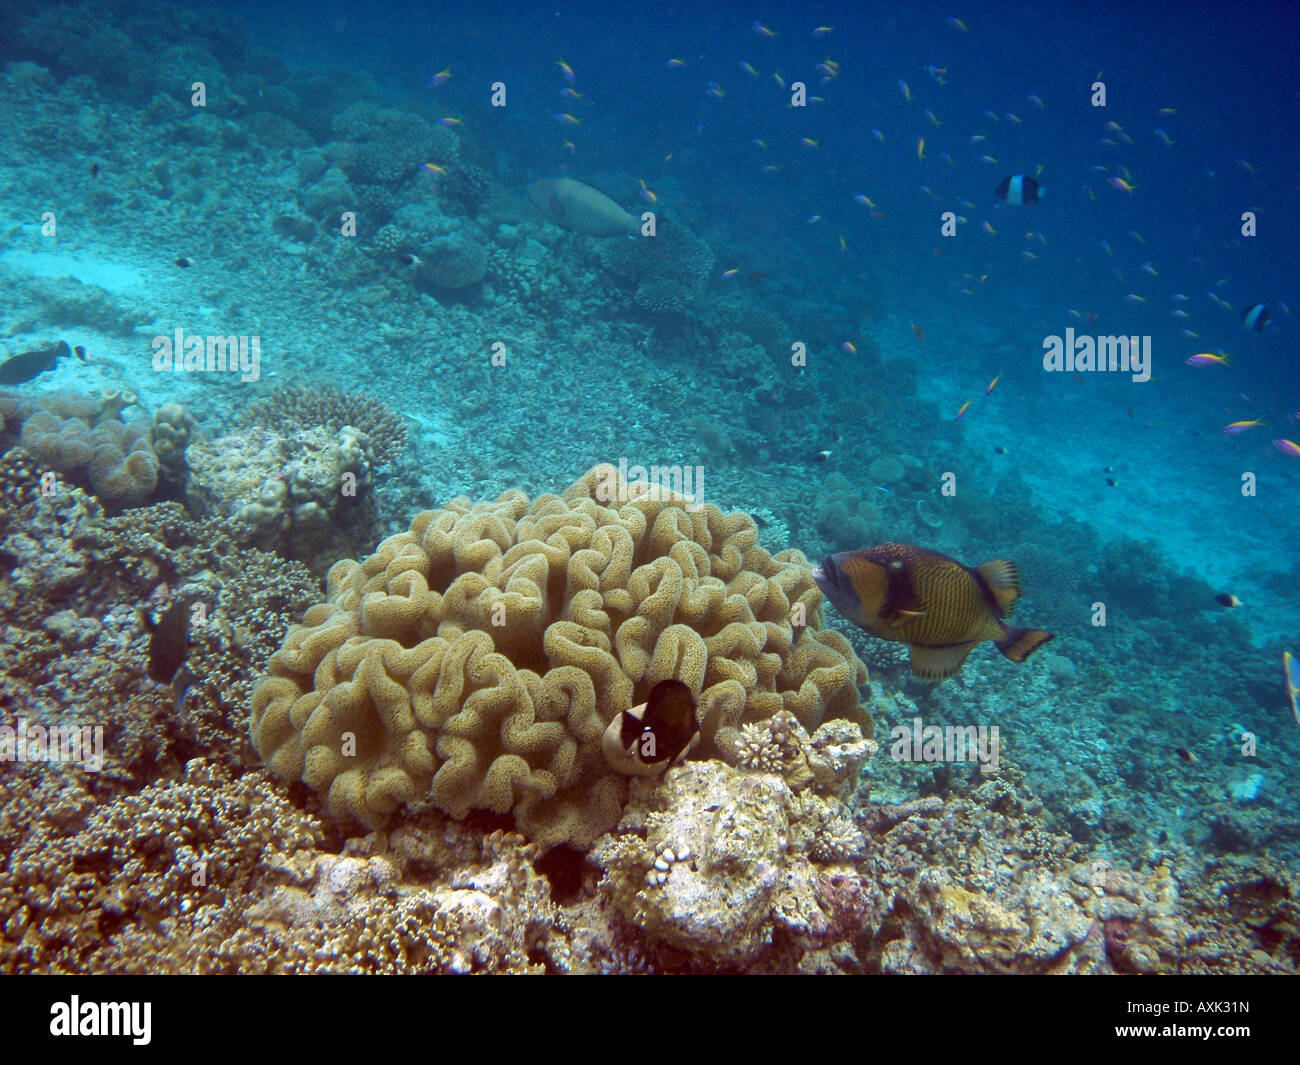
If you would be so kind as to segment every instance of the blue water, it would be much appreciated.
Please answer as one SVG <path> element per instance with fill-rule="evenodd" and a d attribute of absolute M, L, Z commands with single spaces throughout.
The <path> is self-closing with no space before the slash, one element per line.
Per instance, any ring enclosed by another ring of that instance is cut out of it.
<path fill-rule="evenodd" d="M 367 390 L 408 420 L 410 452 L 378 482 L 372 545 L 421 510 L 462 494 L 560 491 L 597 461 L 702 465 L 708 500 L 757 514 L 764 546 L 818 556 L 888 541 L 919 542 L 968 562 L 1021 558 L 1027 623 L 1055 631 L 1058 641 L 1022 669 L 981 648 L 960 679 L 933 691 L 917 685 L 901 658 L 827 609 L 872 669 L 879 732 L 908 712 L 885 707 L 897 692 L 940 720 L 997 720 L 1021 738 L 1015 754 L 1025 787 L 1044 800 L 1052 828 L 1130 864 L 1247 853 L 1296 869 L 1299 733 L 1283 684 L 1282 650 L 1300 651 L 1300 458 L 1284 442 L 1300 442 L 1299 7 L 1274 4 L 751 4 L 669 5 L 244 2 L 184 6 L 191 21 L 94 5 L 60 23 L 61 5 L 13 4 L 0 24 L 9 100 L 0 99 L 0 272 L 16 299 L 4 320 L 6 356 L 63 336 L 91 351 L 20 387 L 29 395 L 130 386 L 146 409 L 182 401 L 212 439 L 232 429 L 248 403 L 289 382 Z M 573 176 L 706 242 L 716 262 L 681 313 L 647 311 L 600 258 L 605 240 L 550 227 L 523 193 L 533 180 Z M 340 243 L 337 204 L 309 212 L 326 164 L 411 212 L 431 202 L 464 233 L 492 234 L 484 279 L 460 290 L 433 289 L 376 242 L 377 228 L 363 210 L 357 242 Z M 492 192 L 468 208 L 425 170 L 365 183 L 339 154 L 338 114 L 365 100 L 452 128 Z M 151 372 L 149 337 L 175 329 L 263 336 L 261 380 L 239 386 Z M 1142 337 L 1150 372 L 1046 372 L 1044 341 L 1073 333 Z M 898 802 L 946 786 L 886 767 L 877 771 L 877 797 Z M 1018 173 L 1041 183 L 1040 203 L 1005 204 L 994 188 Z M 85 26 L 116 27 L 123 37 L 84 48 Z M 1259 302 L 1269 309 L 1263 330 L 1245 329 L 1240 312 Z M 510 349 L 508 372 L 493 374 L 487 352 L 499 340 Z M 202 115 L 189 104 L 193 81 L 208 83 Z M 39 232 L 44 210 L 59 214 L 58 239 Z M 1258 754 L 1238 752 L 1243 730 L 1259 737 Z M 1197 352 L 1227 357 L 1224 365 L 1188 365 Z M 1087 801 L 1107 812 L 1081 821 L 1074 809 Z M 1229 422 L 1265 423 L 1226 435 Z"/>
<path fill-rule="evenodd" d="M 723 269 L 765 273 L 761 294 L 799 303 L 799 335 L 823 350 L 810 371 L 822 389 L 872 388 L 871 369 L 834 349 L 870 334 L 888 354 L 916 358 L 920 391 L 943 420 L 974 398 L 960 435 L 977 452 L 1005 445 L 1044 507 L 1085 520 L 1107 538 L 1124 533 L 1162 541 L 1171 562 L 1250 602 L 1252 632 L 1267 639 L 1294 635 L 1300 619 L 1284 576 L 1294 576 L 1298 529 L 1292 508 L 1298 465 L 1269 444 L 1300 433 L 1290 301 L 1300 265 L 1293 49 L 1299 17 L 1284 6 L 1128 4 L 1099 13 L 1069 3 L 972 11 L 960 29 L 944 5 L 711 5 L 707 14 L 673 4 L 618 12 L 593 5 L 508 5 L 503 14 L 399 3 L 391 5 L 225 5 L 255 26 L 260 42 L 302 64 L 334 62 L 375 72 L 384 90 L 413 108 L 466 117 L 465 136 L 490 151 L 501 177 L 522 183 L 546 172 L 609 178 L 629 205 L 644 180 L 669 218 L 676 212 L 709 234 Z M 1153 381 L 1043 375 L 1041 339 L 1071 327 L 1082 333 L 1151 336 Z M 992 194 L 1002 176 L 1036 173 L 1047 194 L 1033 207 L 1009 208 Z M 1272 325 L 1261 335 L 1242 330 L 1237 311 L 1256 302 L 1269 305 Z M 773 76 L 804 79 L 812 103 L 796 109 Z M 1231 367 L 1188 367 L 1184 359 L 1200 351 L 1228 353 Z M 561 59 L 574 69 L 581 100 L 562 99 Z M 1259 418 L 1268 424 L 1232 439 L 1219 431 L 1232 421 Z M 940 215 L 949 209 L 966 220 L 955 238 L 940 237 Z M 1242 472 L 1258 474 L 1259 496 L 1243 500 L 1238 483 Z M 487 107 L 488 85 L 505 81 L 508 107 Z M 449 67 L 455 76 L 436 90 L 424 87 L 428 76 Z M 1245 210 L 1257 214 L 1257 236 L 1240 235 Z M 1107 106 L 1093 106 L 1091 84 L 1100 75 Z M 828 57 L 839 65 L 830 81 L 814 68 Z M 876 219 L 854 196 L 867 195 L 885 217 Z M 555 113 L 572 112 L 582 127 L 561 126 Z M 1131 194 L 1107 183 L 1130 173 Z M 1104 483 L 1106 466 L 1115 467 L 1119 491 Z M 1004 374 L 990 400 L 979 398 L 997 374 Z"/>

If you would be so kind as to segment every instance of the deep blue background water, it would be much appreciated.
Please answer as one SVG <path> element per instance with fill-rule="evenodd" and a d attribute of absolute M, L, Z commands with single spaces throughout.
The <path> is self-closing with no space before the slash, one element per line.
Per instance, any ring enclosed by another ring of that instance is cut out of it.
<path fill-rule="evenodd" d="M 485 139 L 525 170 L 626 171 L 672 192 L 740 239 L 758 226 L 782 259 L 766 272 L 792 286 L 851 273 L 864 260 L 888 260 L 917 299 L 912 317 L 921 318 L 927 301 L 952 300 L 963 270 L 1003 271 L 1026 316 L 1038 311 L 1050 327 L 1068 306 L 1097 313 L 1105 330 L 1154 335 L 1170 368 L 1187 352 L 1169 296 L 1186 293 L 1202 348 L 1240 353 L 1232 385 L 1263 390 L 1288 368 L 1285 316 L 1278 308 L 1300 266 L 1300 217 L 1294 209 L 1300 177 L 1296 132 L 1300 12 L 1284 4 L 997 4 L 964 11 L 951 5 L 777 4 L 644 5 L 627 13 L 598 4 L 287 3 L 269 6 L 239 2 L 222 5 L 251 22 L 268 48 L 302 62 L 333 62 L 372 70 L 392 91 L 467 120 L 467 135 Z M 1048 193 L 1041 205 L 1014 217 L 990 193 L 1004 174 L 1039 169 Z M 1204 294 L 1222 280 L 1217 292 L 1237 308 L 1261 299 L 1271 305 L 1277 330 L 1270 336 L 1248 337 Z M 942 261 L 911 262 L 937 245 L 937 212 L 951 207 L 972 222 Z M 803 80 L 825 102 L 791 110 L 772 72 Z M 1176 391 L 1178 403 L 1215 399 L 1221 382 L 1204 375 Z M 1133 195 L 1113 189 L 1092 166 L 1127 167 L 1138 189 Z M 574 68 L 581 100 L 562 99 L 561 58 Z M 489 85 L 504 80 L 510 101 L 503 113 L 486 107 Z M 1106 109 L 1090 107 L 1090 83 L 1100 70 L 1109 92 Z M 1121 125 L 1134 144 L 1101 145 L 1109 120 Z M 813 67 L 830 56 L 840 64 L 838 79 L 825 86 Z M 869 195 L 890 218 L 877 226 L 853 195 Z M 1242 240 L 1240 214 L 1257 209 L 1260 236 Z M 449 66 L 455 77 L 434 91 L 424 87 L 428 76 Z M 1021 240 L 1021 229 L 1043 232 L 1052 252 Z M 567 110 L 583 121 L 579 129 L 562 126 L 552 115 Z M 997 226 L 1002 242 L 980 240 L 984 220 Z M 1030 271 L 1018 256 L 1026 247 L 1042 255 Z M 944 86 L 926 74 L 927 65 L 948 68 Z M 711 80 L 727 94 L 719 100 L 706 94 Z M 753 31 L 756 20 L 777 34 L 769 39 Z M 919 136 L 926 137 L 926 158 L 915 159 Z M 1175 142 L 1168 148 L 1153 133 L 1158 126 Z M 1122 302 L 1129 292 L 1146 297 L 1145 305 Z M 899 79 L 907 80 L 915 101 L 905 101 Z M 1297 397 L 1276 396 L 1279 412 Z M 947 23 L 961 15 L 968 33 Z M 1139 271 L 1149 261 L 1160 277 Z"/>
<path fill-rule="evenodd" d="M 1300 274 L 1300 138 L 1296 137 L 1300 8 L 1283 4 L 778 4 L 642 5 L 627 11 L 600 4 L 336 3 L 225 4 L 255 27 L 265 46 L 297 62 L 367 68 L 402 102 L 463 119 L 465 136 L 492 153 L 498 176 L 521 184 L 556 171 L 596 181 L 630 204 L 644 180 L 664 213 L 686 216 L 719 252 L 718 271 L 761 272 L 770 291 L 824 306 L 797 323 L 813 345 L 839 346 L 871 329 L 885 351 L 922 358 L 930 394 L 950 413 L 1003 372 L 999 394 L 967 415 L 973 444 L 1010 443 L 1042 466 L 1038 489 L 1109 530 L 1155 534 L 1191 570 L 1248 583 L 1261 566 L 1285 572 L 1300 553 L 1295 506 L 1300 465 L 1272 448 L 1271 439 L 1300 437 L 1295 284 Z M 1091 329 L 1153 338 L 1153 381 L 1061 379 L 1040 372 L 1043 336 Z M 1080 500 L 1067 471 L 1092 474 L 1122 461 L 1127 482 L 1146 488 L 1126 506 Z M 1016 208 L 999 203 L 992 190 L 1003 176 L 1037 172 L 1047 191 L 1041 204 Z M 1270 305 L 1273 324 L 1262 334 L 1243 331 L 1237 312 L 1257 300 Z M 1237 506 L 1243 470 L 1262 478 L 1259 505 Z M 823 99 L 793 109 L 773 73 Z M 836 371 L 852 387 L 871 387 L 871 369 L 846 361 Z M 1231 367 L 1187 367 L 1186 356 L 1203 351 L 1228 353 Z M 939 238 L 939 215 L 949 209 L 968 220 L 955 239 Z M 1219 432 L 1229 421 L 1259 417 L 1268 425 L 1234 439 Z M 571 65 L 581 100 L 565 99 L 560 59 Z M 1092 107 L 1090 86 L 1099 73 L 1107 88 L 1107 107 Z M 508 107 L 487 107 L 489 86 L 506 83 Z M 1258 213 L 1258 237 L 1239 234 L 1245 210 Z M 814 67 L 829 58 L 839 66 L 828 84 Z M 1107 184 L 1120 173 L 1131 174 L 1132 194 Z M 449 66 L 455 77 L 432 89 L 428 77 Z M 914 322 L 927 334 L 919 348 L 906 328 Z M 560 124 L 562 111 L 581 119 L 579 128 Z M 884 218 L 853 199 L 868 196 Z M 926 68 L 946 68 L 942 85 Z"/>

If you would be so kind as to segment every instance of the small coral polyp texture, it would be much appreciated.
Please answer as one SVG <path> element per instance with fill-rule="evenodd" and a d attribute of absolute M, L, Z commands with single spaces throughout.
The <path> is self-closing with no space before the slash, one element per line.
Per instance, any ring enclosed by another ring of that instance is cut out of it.
<path fill-rule="evenodd" d="M 460 498 L 415 518 L 409 531 L 390 537 L 365 561 L 337 561 L 327 573 L 327 602 L 312 607 L 273 657 L 252 695 L 252 742 L 271 769 L 284 780 L 301 780 L 321 794 L 332 817 L 380 828 L 399 807 L 428 802 L 457 819 L 476 809 L 513 814 L 519 829 L 538 843 L 586 847 L 617 823 L 627 796 L 628 780 L 607 767 L 600 736 L 611 718 L 643 701 L 654 684 L 672 677 L 692 688 L 703 739 L 695 757 L 715 757 L 741 727 L 787 710 L 811 731 L 827 717 L 846 717 L 871 729 L 857 691 L 867 672 L 840 634 L 822 629 L 821 598 L 802 552 L 762 550 L 751 516 L 692 501 L 648 484 L 621 481 L 614 466 L 595 466 L 560 496 L 507 491 L 492 503 Z"/>

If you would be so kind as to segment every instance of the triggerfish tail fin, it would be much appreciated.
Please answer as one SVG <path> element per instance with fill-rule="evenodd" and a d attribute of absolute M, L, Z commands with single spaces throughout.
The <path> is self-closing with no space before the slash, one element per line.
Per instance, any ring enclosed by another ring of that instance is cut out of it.
<path fill-rule="evenodd" d="M 976 645 L 978 641 L 935 647 L 912 645 L 910 649 L 910 656 L 913 673 L 919 678 L 934 681 L 941 681 L 956 675 L 960 670 L 970 652 Z"/>
<path fill-rule="evenodd" d="M 1289 651 L 1283 651 L 1283 662 L 1289 701 L 1296 722 L 1300 726 L 1300 663 Z"/>
<path fill-rule="evenodd" d="M 977 572 L 984 580 L 997 603 L 1003 616 L 1009 615 L 1012 611 L 1015 603 L 1021 594 L 1019 570 L 1015 562 L 1008 560 L 993 560 L 977 567 Z"/>
<path fill-rule="evenodd" d="M 1045 631 L 1004 625 L 1005 636 L 1003 640 L 995 641 L 995 645 L 1004 656 L 1017 663 L 1023 663 L 1040 647 L 1053 639 L 1055 635 Z"/>

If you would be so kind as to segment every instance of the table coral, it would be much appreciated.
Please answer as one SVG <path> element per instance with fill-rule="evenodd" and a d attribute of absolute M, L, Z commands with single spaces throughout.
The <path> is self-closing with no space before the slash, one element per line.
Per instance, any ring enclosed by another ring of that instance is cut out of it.
<path fill-rule="evenodd" d="M 820 596 L 800 552 L 771 555 L 759 547 L 752 518 L 620 480 L 613 466 L 596 466 L 560 496 L 507 492 L 490 504 L 460 499 L 416 517 L 409 531 L 389 538 L 366 561 L 340 560 L 327 574 L 327 602 L 314 606 L 290 634 L 253 690 L 253 743 L 271 768 L 284 779 L 301 779 L 323 795 L 331 815 L 378 827 L 399 807 L 427 799 L 456 818 L 475 808 L 513 814 L 520 829 L 536 841 L 586 847 L 618 820 L 627 782 L 607 769 L 600 747 L 600 735 L 613 716 L 644 700 L 653 684 L 671 677 L 689 685 L 696 698 L 704 754 L 715 753 L 717 732 L 786 711 L 812 729 L 828 717 L 849 717 L 870 728 L 855 687 L 867 674 L 841 636 L 821 629 Z M 796 604 L 808 624 L 793 627 Z"/>

